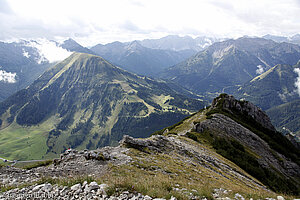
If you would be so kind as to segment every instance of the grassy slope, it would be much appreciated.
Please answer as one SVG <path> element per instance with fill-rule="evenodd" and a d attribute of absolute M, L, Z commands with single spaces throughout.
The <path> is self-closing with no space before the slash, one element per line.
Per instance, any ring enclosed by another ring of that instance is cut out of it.
<path fill-rule="evenodd" d="M 300 120 L 300 100 L 296 100 L 296 101 L 291 102 L 280 105 L 272 108 L 266 111 L 268 115 L 269 115 L 271 119 L 273 124 L 278 128 L 281 129 L 284 127 L 288 128 L 289 130 L 298 135 L 300 135 L 300 126 L 299 128 Z"/>
<path fill-rule="evenodd" d="M 234 192 L 238 192 L 248 198 L 252 197 L 256 198 L 270 196 L 274 196 L 275 194 L 271 192 L 265 191 L 249 183 L 248 184 L 232 176 L 229 179 L 224 177 L 224 173 L 219 171 L 215 166 L 211 166 L 214 171 L 215 169 L 218 173 L 208 169 L 201 165 L 196 165 L 192 164 L 193 157 L 190 160 L 180 155 L 156 154 L 151 154 L 139 151 L 132 148 L 129 154 L 134 160 L 131 165 L 119 167 L 117 166 L 112 167 L 112 174 L 109 175 L 110 184 L 114 184 L 115 186 L 130 190 L 134 189 L 145 194 L 155 197 L 162 197 L 169 198 L 173 195 L 179 199 L 187 199 L 187 197 L 178 192 L 172 190 L 173 187 L 181 188 L 185 188 L 190 192 L 196 195 L 205 196 L 210 199 L 212 199 L 212 191 L 216 188 L 224 188 L 232 191 L 231 195 L 233 196 Z M 224 161 L 236 170 L 244 174 L 245 172 L 239 168 L 239 167 L 215 153 L 207 146 L 190 140 L 183 137 L 180 139 L 190 143 L 196 148 L 206 149 L 209 153 Z M 132 176 L 128 176 L 129 172 Z"/>
<path fill-rule="evenodd" d="M 109 145 L 116 145 L 121 138 L 123 134 L 130 134 L 136 137 L 147 137 L 154 131 L 174 123 L 194 111 L 200 108 L 203 103 L 180 95 L 173 91 L 164 83 L 131 74 L 112 65 L 99 57 L 86 54 L 76 53 L 50 69 L 44 74 L 27 89 L 22 91 L 22 95 L 16 94 L 0 105 L 0 111 L 2 123 L 0 133 L 0 156 L 9 159 L 25 160 L 30 159 L 52 158 L 57 156 L 67 148 L 71 147 L 79 149 L 94 148 Z M 10 126 L 8 117 L 17 118 Z M 14 110 L 14 115 L 9 111 Z"/>
<path fill-rule="evenodd" d="M 52 118 L 37 126 L 25 127 L 21 126 L 14 122 L 9 126 L 4 129 L 0 131 L 0 151 L 3 156 L 4 157 L 10 160 L 20 160 L 37 159 L 41 159 L 46 152 L 47 151 L 46 140 L 49 130 L 53 129 L 53 123 L 54 119 Z"/>
<path fill-rule="evenodd" d="M 282 65 L 277 65 L 272 68 L 248 82 L 241 87 L 235 92 L 234 96 L 240 98 L 244 98 L 258 106 L 264 110 L 266 110 L 284 103 L 295 100 L 299 98 L 295 92 L 294 93 L 295 88 L 294 84 L 297 76 L 295 72 L 293 71 L 296 66 Z"/>

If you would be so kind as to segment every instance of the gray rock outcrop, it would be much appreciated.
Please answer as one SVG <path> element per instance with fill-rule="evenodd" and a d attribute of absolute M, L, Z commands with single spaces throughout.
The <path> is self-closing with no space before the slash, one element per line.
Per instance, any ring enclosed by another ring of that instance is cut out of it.
<path fill-rule="evenodd" d="M 269 129 L 275 131 L 275 129 L 271 122 L 270 118 L 267 115 L 264 111 L 250 102 L 242 100 L 242 101 L 237 100 L 231 95 L 223 94 L 213 100 L 211 105 L 212 109 L 215 108 L 219 108 L 217 107 L 222 106 L 222 110 L 223 109 L 229 112 L 236 111 L 243 115 L 246 115 L 252 118 L 259 123 L 264 127 Z"/>

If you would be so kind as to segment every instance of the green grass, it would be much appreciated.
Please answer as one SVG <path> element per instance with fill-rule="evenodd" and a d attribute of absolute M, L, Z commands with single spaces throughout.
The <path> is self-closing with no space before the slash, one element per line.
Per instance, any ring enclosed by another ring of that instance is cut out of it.
<path fill-rule="evenodd" d="M 190 115 L 186 117 L 182 120 L 170 126 L 163 129 L 157 131 L 151 134 L 154 135 L 161 135 L 165 132 L 164 131 L 168 129 L 170 131 L 171 131 L 178 126 L 181 125 L 187 120 L 191 118 L 195 115 L 201 111 L 201 110 L 198 112 L 196 112 L 191 115 Z M 174 131 L 173 134 L 176 134 Z"/>
<path fill-rule="evenodd" d="M 41 159 L 45 154 L 47 150 L 46 139 L 48 132 L 53 128 L 52 119 L 49 120 L 38 126 L 25 127 L 18 125 L 14 122 L 9 126 L 2 130 L 0 130 L 0 157 L 2 157 L 11 160 L 24 160 L 37 159 Z"/>

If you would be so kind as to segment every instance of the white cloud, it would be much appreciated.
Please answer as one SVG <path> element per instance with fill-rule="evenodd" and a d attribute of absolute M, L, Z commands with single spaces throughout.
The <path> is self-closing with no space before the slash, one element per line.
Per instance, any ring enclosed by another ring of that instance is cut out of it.
<path fill-rule="evenodd" d="M 3 70 L 0 70 L 0 81 L 7 83 L 16 83 L 16 73 L 7 72 Z"/>
<path fill-rule="evenodd" d="M 257 68 L 259 69 L 256 70 L 256 74 L 260 74 L 259 75 L 263 73 L 264 71 L 264 69 L 262 65 L 258 65 Z"/>
<path fill-rule="evenodd" d="M 295 0 L 229 0 L 225 1 L 221 0 L 187 0 L 183 1 L 163 0 L 112 0 L 108 1 L 104 0 L 88 0 L 84 1 L 76 0 L 28 0 L 24 1 L 18 0 L 2 0 L 3 8 L 0 1 L 0 40 L 12 38 L 10 37 L 25 38 L 30 38 L 45 37 L 48 39 L 55 39 L 55 37 L 71 37 L 85 46 L 111 42 L 116 40 L 123 41 L 129 41 L 134 39 L 155 38 L 171 34 L 192 35 L 190 36 L 202 35 L 226 37 L 239 37 L 245 35 L 260 36 L 268 33 L 282 35 L 292 35 L 298 33 L 300 29 L 300 4 Z"/>
<path fill-rule="evenodd" d="M 39 51 L 40 57 L 37 61 L 39 64 L 45 62 L 50 62 L 50 63 L 63 60 L 72 54 L 72 52 L 70 52 L 57 45 L 57 43 L 50 41 L 46 39 L 39 39 L 36 41 L 31 41 L 25 45 L 38 49 L 37 50 Z M 24 53 L 23 54 L 25 57 Z"/>
<path fill-rule="evenodd" d="M 300 96 L 300 69 L 299 68 L 295 68 L 294 71 L 294 72 L 298 74 L 298 76 L 296 80 L 295 85 L 298 95 Z"/>

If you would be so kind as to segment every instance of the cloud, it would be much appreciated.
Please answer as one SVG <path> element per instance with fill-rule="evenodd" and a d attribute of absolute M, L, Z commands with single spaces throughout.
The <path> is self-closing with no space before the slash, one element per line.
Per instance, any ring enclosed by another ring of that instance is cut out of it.
<path fill-rule="evenodd" d="M 12 12 L 12 11 L 9 5 L 6 0 L 0 0 L 0 13 L 7 14 L 11 14 Z"/>
<path fill-rule="evenodd" d="M 263 73 L 264 71 L 264 69 L 262 65 L 258 65 L 257 68 L 259 69 L 256 70 L 256 74 L 260 74 L 259 75 Z"/>
<path fill-rule="evenodd" d="M 138 32 L 142 31 L 140 28 L 130 21 L 128 20 L 126 21 L 120 25 L 121 28 L 126 30 L 134 32 Z"/>
<path fill-rule="evenodd" d="M 25 45 L 32 47 L 37 49 L 40 55 L 39 59 L 37 61 L 39 64 L 44 62 L 48 62 L 52 63 L 54 62 L 63 60 L 71 55 L 72 53 L 61 47 L 56 43 L 52 41 L 50 41 L 46 39 L 39 39 L 36 41 L 31 41 Z M 24 51 L 22 55 L 26 56 L 26 52 L 25 55 L 24 55 Z"/>
<path fill-rule="evenodd" d="M 300 96 L 300 69 L 299 68 L 295 68 L 294 71 L 294 72 L 298 74 L 298 76 L 296 80 L 295 85 L 298 95 Z"/>
<path fill-rule="evenodd" d="M 0 81 L 7 83 L 16 83 L 16 73 L 7 72 L 3 70 L 0 70 Z"/>
<path fill-rule="evenodd" d="M 171 34 L 188 35 L 197 36 L 201 35 L 225 37 L 239 37 L 244 35 L 259 36 L 267 34 L 292 35 L 299 32 L 300 26 L 300 6 L 298 0 L 245 0 L 241 1 L 231 0 L 226 1 L 220 0 L 192 0 L 180 1 L 166 0 L 162 1 L 156 0 L 114 0 L 110 1 L 98 0 L 87 0 L 83 2 L 79 0 L 28 0 L 24 1 L 16 0 L 0 0 L 0 40 L 6 40 L 14 37 L 18 38 L 31 39 L 44 37 L 50 40 L 57 37 L 72 38 L 86 46 L 90 46 L 99 43 L 103 43 L 112 42 L 116 40 L 123 41 L 131 41 L 137 39 L 153 38 L 165 36 Z M 267 7 L 268 12 L 265 12 Z"/>

